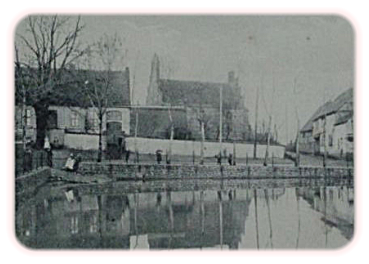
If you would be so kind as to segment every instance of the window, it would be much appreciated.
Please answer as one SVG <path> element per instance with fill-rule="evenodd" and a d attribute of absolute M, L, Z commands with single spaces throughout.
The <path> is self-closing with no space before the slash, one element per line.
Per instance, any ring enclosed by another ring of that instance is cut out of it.
<path fill-rule="evenodd" d="M 99 119 L 97 117 L 93 116 L 94 117 L 90 117 L 89 122 L 90 125 L 92 129 L 97 129 L 99 124 Z"/>
<path fill-rule="evenodd" d="M 55 110 L 50 110 L 48 116 L 48 127 L 49 129 L 53 129 L 57 128 L 57 111 Z"/>
<path fill-rule="evenodd" d="M 110 121 L 122 121 L 122 116 L 121 112 L 116 110 L 111 110 L 113 111 L 108 111 L 107 114 L 107 119 L 108 123 Z"/>
<path fill-rule="evenodd" d="M 31 111 L 32 110 L 28 109 L 26 111 L 26 126 L 31 126 Z"/>
<path fill-rule="evenodd" d="M 71 127 L 78 127 L 79 125 L 79 120 L 78 113 L 76 112 L 71 112 Z"/>
<path fill-rule="evenodd" d="M 333 146 L 333 136 L 331 135 L 329 135 L 329 146 Z"/>

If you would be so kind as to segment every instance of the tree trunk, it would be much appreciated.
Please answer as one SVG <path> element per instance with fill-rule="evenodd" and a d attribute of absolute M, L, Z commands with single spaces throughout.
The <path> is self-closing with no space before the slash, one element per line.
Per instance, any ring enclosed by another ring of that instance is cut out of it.
<path fill-rule="evenodd" d="M 204 145 L 205 137 L 204 122 L 201 122 L 201 143 L 200 158 L 200 163 L 201 165 L 204 164 Z"/>
<path fill-rule="evenodd" d="M 48 112 L 48 105 L 44 104 L 37 104 L 33 106 L 35 110 L 36 116 L 36 132 L 37 130 L 36 137 L 36 148 L 38 149 L 42 149 L 44 145 L 44 141 L 45 139 L 47 126 Z"/>
<path fill-rule="evenodd" d="M 267 143 L 265 155 L 264 162 L 264 166 L 268 166 L 267 165 L 269 157 L 269 149 L 270 143 L 271 127 L 271 123 L 272 119 L 270 115 L 269 117 L 269 126 L 267 136 Z"/>
<path fill-rule="evenodd" d="M 99 136 L 98 155 L 97 162 L 101 162 L 102 160 L 102 120 L 103 122 L 102 118 L 102 114 L 99 114 Z"/>

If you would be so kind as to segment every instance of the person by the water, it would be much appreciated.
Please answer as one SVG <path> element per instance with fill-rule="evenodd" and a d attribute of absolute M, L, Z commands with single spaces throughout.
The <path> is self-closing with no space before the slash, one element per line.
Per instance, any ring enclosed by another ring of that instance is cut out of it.
<path fill-rule="evenodd" d="M 73 154 L 74 153 L 71 153 L 66 162 L 65 167 L 64 165 L 64 170 L 69 171 L 74 171 L 74 167 L 76 162 L 76 160 Z"/>
<path fill-rule="evenodd" d="M 129 161 L 130 154 L 130 150 L 126 149 L 125 152 L 125 160 L 127 164 Z"/>
<path fill-rule="evenodd" d="M 159 150 L 156 151 L 156 156 L 157 164 L 160 164 L 162 160 L 162 158 L 161 151 Z"/>
<path fill-rule="evenodd" d="M 220 155 L 215 155 L 215 157 L 217 160 L 217 164 L 221 165 L 221 155 L 219 154 Z"/>
<path fill-rule="evenodd" d="M 233 165 L 233 156 L 234 155 L 230 154 L 229 153 L 228 160 L 229 165 Z"/>

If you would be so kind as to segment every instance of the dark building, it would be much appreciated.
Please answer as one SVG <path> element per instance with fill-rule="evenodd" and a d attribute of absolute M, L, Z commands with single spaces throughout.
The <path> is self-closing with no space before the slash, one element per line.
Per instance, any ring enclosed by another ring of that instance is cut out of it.
<path fill-rule="evenodd" d="M 204 122 L 205 132 L 205 138 L 208 140 L 215 140 L 219 139 L 220 105 L 221 91 L 222 93 L 222 110 L 223 129 L 222 138 L 225 140 L 246 140 L 250 132 L 250 126 L 248 122 L 248 111 L 244 104 L 244 99 L 241 94 L 241 90 L 234 72 L 230 71 L 228 74 L 228 82 L 222 83 L 191 81 L 164 79 L 160 78 L 160 66 L 159 57 L 155 54 L 152 61 L 150 78 L 146 103 L 147 106 L 175 107 L 182 107 L 186 113 L 186 124 L 180 125 L 187 128 L 186 133 L 190 133 L 192 138 L 197 139 L 201 139 L 200 120 Z"/>

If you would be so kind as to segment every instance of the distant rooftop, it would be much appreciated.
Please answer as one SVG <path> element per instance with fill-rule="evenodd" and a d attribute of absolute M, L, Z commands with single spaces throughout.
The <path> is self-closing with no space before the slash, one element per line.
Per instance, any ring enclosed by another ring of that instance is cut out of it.
<path fill-rule="evenodd" d="M 326 115 L 329 115 L 337 112 L 338 111 L 347 103 L 353 102 L 353 90 L 354 89 L 350 88 L 336 97 L 334 101 L 329 101 L 324 104 L 317 109 L 317 110 L 307 122 L 300 131 L 305 132 L 312 131 L 313 127 L 313 122 L 318 119 Z M 346 115 L 341 117 L 339 117 L 335 124 L 339 121 L 341 123 L 348 120 Z"/>

